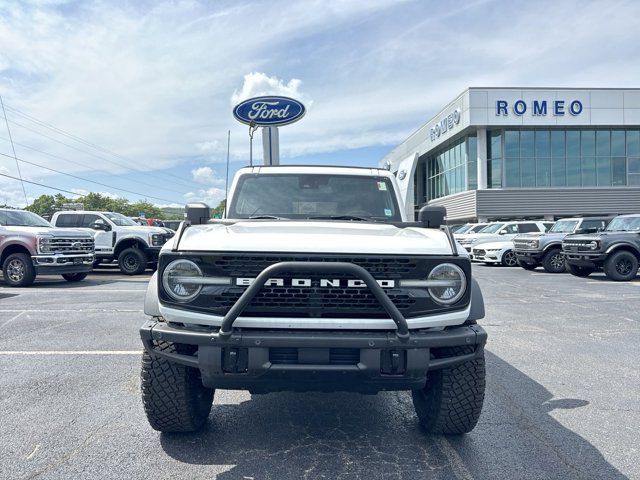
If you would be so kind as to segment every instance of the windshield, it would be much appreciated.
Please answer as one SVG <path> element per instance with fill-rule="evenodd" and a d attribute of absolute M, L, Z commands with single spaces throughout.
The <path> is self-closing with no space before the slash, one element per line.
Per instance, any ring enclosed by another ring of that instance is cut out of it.
<path fill-rule="evenodd" d="M 230 218 L 315 218 L 359 220 L 402 221 L 391 181 L 385 177 L 320 174 L 264 174 L 262 175 L 242 175 L 239 179 L 229 213 Z"/>
<path fill-rule="evenodd" d="M 0 225 L 5 226 L 18 226 L 41 227 L 52 227 L 52 225 L 40 216 L 34 213 L 26 211 L 6 210 L 0 210 Z"/>
<path fill-rule="evenodd" d="M 481 224 L 477 225 L 471 227 L 467 233 L 477 233 L 481 231 L 485 228 L 486 228 L 487 224 Z"/>
<path fill-rule="evenodd" d="M 496 223 L 498 224 L 493 224 L 489 225 L 482 229 L 479 233 L 495 233 L 502 228 L 505 224 L 503 223 Z"/>
<path fill-rule="evenodd" d="M 608 231 L 640 231 L 640 216 L 635 217 L 618 217 L 613 219 L 606 229 Z"/>
<path fill-rule="evenodd" d="M 474 225 L 470 224 L 466 224 L 455 230 L 454 234 L 455 233 L 460 234 L 465 233 L 472 229 Z"/>
<path fill-rule="evenodd" d="M 553 233 L 570 233 L 574 232 L 574 231 L 577 226 L 579 222 L 578 220 L 561 220 L 557 221 L 549 231 Z"/>
<path fill-rule="evenodd" d="M 109 212 L 102 213 L 112 222 L 117 226 L 134 226 L 139 225 L 135 221 L 119 213 Z"/>

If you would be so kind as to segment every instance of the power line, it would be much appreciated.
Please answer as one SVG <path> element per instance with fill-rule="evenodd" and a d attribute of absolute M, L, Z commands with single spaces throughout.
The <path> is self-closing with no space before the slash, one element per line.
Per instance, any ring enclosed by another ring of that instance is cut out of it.
<path fill-rule="evenodd" d="M 0 173 L 0 177 L 1 176 L 21 181 L 22 182 L 31 184 L 58 191 L 71 194 L 74 195 L 78 195 L 78 193 L 58 188 L 32 181 L 26 180 L 6 174 Z"/>
<path fill-rule="evenodd" d="M 13 156 L 16 162 L 17 171 L 21 181 L 22 190 L 25 198 L 26 205 L 30 204 L 29 203 L 23 181 L 22 182 L 22 177 L 17 157 L 10 130 L 3 101 L 0 95 L 0 104 L 2 108 L 11 146 L 12 146 Z"/>
<path fill-rule="evenodd" d="M 82 163 L 59 156 L 33 147 L 19 142 L 14 142 L 15 144 L 27 149 L 50 157 L 86 168 L 89 167 Z M 116 187 L 111 186 L 90 180 L 87 179 L 86 181 L 103 185 L 111 188 L 136 194 L 136 195 L 145 196 L 141 194 Z M 98 172 L 104 172 L 112 176 L 122 178 L 127 181 L 131 181 L 131 179 L 119 174 L 103 171 L 105 170 L 94 170 Z M 32 163 L 33 165 L 52 170 L 51 168 Z M 8 141 L 9 140 L 0 136 L 0 140 Z M 28 163 L 26 160 L 20 159 L 18 160 Z M 63 172 L 59 172 L 64 175 L 70 175 Z M 178 202 L 170 201 L 173 203 L 182 203 L 182 201 Z M 158 198 L 149 196 L 149 198 L 153 198 L 157 199 Z M 170 200 L 162 200 L 166 202 Z"/>
<path fill-rule="evenodd" d="M 65 136 L 85 145 L 102 152 L 122 159 L 130 163 L 132 160 L 122 155 L 112 151 L 106 148 L 84 139 L 83 138 L 65 131 L 53 125 L 38 119 L 21 111 L 9 106 L 7 107 L 10 111 L 19 115 L 28 120 L 38 124 L 61 135 Z M 160 174 L 168 176 L 173 181 L 178 179 L 193 185 L 198 185 L 196 182 L 174 175 L 163 172 L 146 172 L 157 176 Z M 114 163 L 127 168 L 131 166 L 112 162 Z"/>
<path fill-rule="evenodd" d="M 182 203 L 177 201 L 146 195 L 146 196 L 137 192 L 132 191 L 112 186 L 99 182 L 91 180 L 72 174 L 64 172 L 48 167 L 16 157 L 17 161 L 31 165 L 63 175 L 65 175 L 76 179 L 110 188 L 139 196 L 172 203 Z M 0 152 L 0 155 L 11 158 L 9 155 Z"/>
<path fill-rule="evenodd" d="M 70 148 L 85 154 L 90 155 L 96 158 L 115 165 L 126 168 L 130 168 L 130 166 L 122 165 L 116 162 L 110 160 L 103 157 L 87 151 L 81 149 L 57 139 L 32 129 L 31 128 L 12 120 L 8 122 L 10 123 L 30 131 L 36 134 L 44 137 L 48 139 L 66 146 Z M 143 184 L 153 188 L 160 188 L 156 185 L 151 184 L 136 179 L 136 183 Z M 163 187 L 163 189 L 169 191 L 182 195 L 185 193 L 183 192 Z M 139 172 L 139 170 L 135 170 Z"/>

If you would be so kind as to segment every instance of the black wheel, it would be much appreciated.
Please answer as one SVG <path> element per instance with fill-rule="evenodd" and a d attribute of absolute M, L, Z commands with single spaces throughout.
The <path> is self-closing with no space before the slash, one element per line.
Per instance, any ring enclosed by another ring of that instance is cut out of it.
<path fill-rule="evenodd" d="M 191 432 L 199 430 L 205 423 L 209 415 L 213 402 L 214 390 L 206 388 L 202 385 L 199 370 L 154 357 L 145 350 L 143 353 L 141 377 L 142 397 L 145 413 L 152 428 L 162 432 Z M 156 347 L 166 352 L 175 353 L 176 349 L 174 344 L 166 342 L 159 342 Z"/>
<path fill-rule="evenodd" d="M 551 273 L 562 273 L 566 271 L 565 258 L 560 249 L 553 249 L 546 253 L 543 259 L 542 265 L 546 272 Z"/>
<path fill-rule="evenodd" d="M 639 263 L 637 257 L 632 253 L 624 250 L 615 252 L 608 257 L 604 265 L 604 271 L 607 278 L 616 281 L 626 281 L 633 280 L 637 275 Z"/>
<path fill-rule="evenodd" d="M 524 269 L 529 271 L 534 270 L 538 265 L 534 263 L 528 263 L 524 261 L 520 260 L 518 260 L 518 265 Z"/>
<path fill-rule="evenodd" d="M 508 250 L 503 254 L 501 262 L 503 266 L 509 267 L 513 267 L 517 266 L 518 262 L 517 258 L 514 251 L 512 250 Z"/>
<path fill-rule="evenodd" d="M 2 267 L 4 280 L 10 287 L 25 287 L 31 285 L 35 281 L 36 273 L 30 256 L 25 253 L 15 253 L 8 256 L 3 263 Z"/>
<path fill-rule="evenodd" d="M 566 268 L 568 272 L 575 276 L 580 277 L 587 277 L 596 270 L 592 267 L 571 265 L 570 263 L 566 263 Z"/>
<path fill-rule="evenodd" d="M 471 431 L 477 423 L 482 409 L 485 389 L 485 361 L 483 352 L 482 357 L 443 369 L 429 372 L 426 388 L 412 391 L 413 403 L 418 417 L 421 423 L 428 432 L 442 434 L 463 434 Z M 455 355 L 460 355 L 472 352 L 474 347 L 452 347 L 450 354 Z"/>
<path fill-rule="evenodd" d="M 66 280 L 70 282 L 78 282 L 83 280 L 86 278 L 88 274 L 84 272 L 80 273 L 74 273 L 62 274 L 62 277 Z"/>
<path fill-rule="evenodd" d="M 147 258 L 144 252 L 137 248 L 132 247 L 124 250 L 118 255 L 118 265 L 122 273 L 129 275 L 137 275 L 142 273 L 145 271 L 147 264 Z"/>

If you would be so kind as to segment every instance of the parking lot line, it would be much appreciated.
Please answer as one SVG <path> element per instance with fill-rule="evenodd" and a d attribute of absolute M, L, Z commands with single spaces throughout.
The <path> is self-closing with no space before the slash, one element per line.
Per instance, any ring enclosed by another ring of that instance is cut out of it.
<path fill-rule="evenodd" d="M 52 355 L 141 355 L 143 350 L 96 350 L 90 351 L 86 350 L 80 351 L 74 351 L 69 351 L 0 351 L 0 355 L 39 355 L 43 356 Z"/>

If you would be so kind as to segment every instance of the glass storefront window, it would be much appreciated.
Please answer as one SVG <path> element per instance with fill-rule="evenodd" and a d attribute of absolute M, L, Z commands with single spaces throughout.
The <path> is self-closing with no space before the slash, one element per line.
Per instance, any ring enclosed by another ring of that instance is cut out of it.
<path fill-rule="evenodd" d="M 496 129 L 487 131 L 487 188 L 586 187 L 617 187 L 630 185 L 640 186 L 640 129 L 614 129 L 598 128 L 582 129 L 569 127 L 565 129 L 556 128 Z M 425 183 L 428 187 L 428 200 L 451 194 L 477 188 L 477 137 L 472 134 L 447 146 L 428 157 Z"/>

